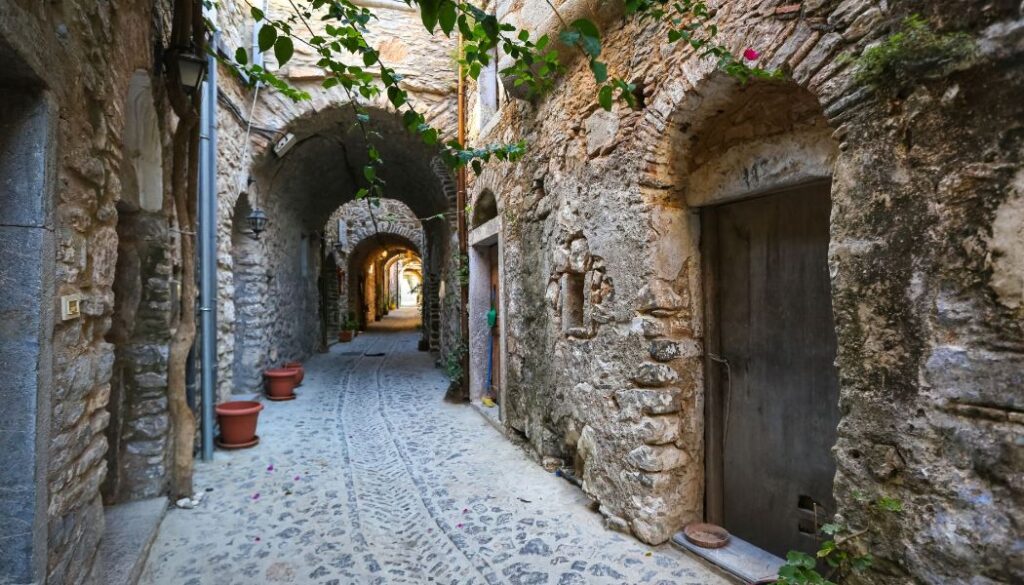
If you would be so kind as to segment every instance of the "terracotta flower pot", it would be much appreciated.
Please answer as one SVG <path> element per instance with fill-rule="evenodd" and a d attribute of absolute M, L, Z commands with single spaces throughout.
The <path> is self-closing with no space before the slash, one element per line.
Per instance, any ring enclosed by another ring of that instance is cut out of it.
<path fill-rule="evenodd" d="M 264 376 L 266 380 L 267 394 L 268 398 L 272 400 L 289 400 L 295 398 L 294 389 L 297 377 L 297 373 L 295 369 L 289 368 L 276 368 L 264 371 Z"/>
<path fill-rule="evenodd" d="M 354 332 L 351 330 L 340 330 L 339 333 L 339 341 L 347 343 L 352 341 Z"/>
<path fill-rule="evenodd" d="M 296 386 L 301 385 L 304 378 L 304 368 L 301 362 L 287 362 L 282 366 L 285 368 L 289 368 L 297 370 L 296 381 Z"/>
<path fill-rule="evenodd" d="M 259 441 L 256 431 L 259 413 L 263 408 L 262 403 L 251 401 L 234 401 L 217 405 L 215 409 L 221 433 L 217 440 L 218 445 L 224 448 L 241 448 L 256 445 Z"/>

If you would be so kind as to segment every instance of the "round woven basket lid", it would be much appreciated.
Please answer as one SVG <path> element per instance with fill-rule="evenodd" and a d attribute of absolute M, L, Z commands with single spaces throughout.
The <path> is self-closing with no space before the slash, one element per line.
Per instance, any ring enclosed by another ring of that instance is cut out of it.
<path fill-rule="evenodd" d="M 716 549 L 726 546 L 730 539 L 729 533 L 723 528 L 714 524 L 702 523 L 694 523 L 684 527 L 684 535 L 688 541 L 702 548 Z"/>

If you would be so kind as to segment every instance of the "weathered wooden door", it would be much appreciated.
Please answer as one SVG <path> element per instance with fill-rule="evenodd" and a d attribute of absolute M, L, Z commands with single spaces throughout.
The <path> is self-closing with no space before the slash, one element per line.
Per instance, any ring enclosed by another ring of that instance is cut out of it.
<path fill-rule="evenodd" d="M 491 385 L 490 394 L 496 401 L 500 402 L 501 377 L 500 324 L 503 317 L 501 310 L 501 292 L 499 276 L 499 263 L 498 244 L 489 247 L 487 251 L 490 275 L 489 273 L 491 303 L 491 307 L 496 311 L 497 317 L 495 324 L 491 329 Z"/>
<path fill-rule="evenodd" d="M 736 535 L 782 557 L 790 550 L 815 550 L 815 529 L 835 511 L 832 491 L 835 466 L 831 453 L 839 418 L 837 373 L 834 364 L 836 347 L 827 259 L 830 207 L 829 184 L 818 184 L 704 210 L 708 316 L 708 516 Z"/>

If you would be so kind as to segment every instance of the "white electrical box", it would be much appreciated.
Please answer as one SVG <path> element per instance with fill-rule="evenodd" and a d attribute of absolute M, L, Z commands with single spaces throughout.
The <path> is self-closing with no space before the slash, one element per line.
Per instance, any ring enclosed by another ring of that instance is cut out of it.
<path fill-rule="evenodd" d="M 276 143 L 273 148 L 275 154 L 279 157 L 283 157 L 287 152 L 295 143 L 295 135 L 291 133 L 288 133 Z"/>
<path fill-rule="evenodd" d="M 69 295 L 61 296 L 61 317 L 63 321 L 81 318 L 81 306 L 82 298 L 80 294 L 73 294 Z"/>

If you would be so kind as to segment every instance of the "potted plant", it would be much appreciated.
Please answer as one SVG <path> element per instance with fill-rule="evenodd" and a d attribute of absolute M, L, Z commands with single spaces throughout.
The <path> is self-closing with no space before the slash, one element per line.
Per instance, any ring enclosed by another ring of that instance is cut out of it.
<path fill-rule="evenodd" d="M 236 449 L 250 447 L 259 443 L 259 438 L 256 433 L 259 412 L 263 409 L 263 404 L 253 401 L 234 401 L 217 405 L 215 409 L 221 434 L 216 438 L 217 445 L 226 449 Z"/>
<path fill-rule="evenodd" d="M 345 320 L 342 324 L 339 333 L 339 342 L 351 342 L 359 325 L 354 312 L 350 312 Z"/>
<path fill-rule="evenodd" d="M 298 371 L 293 368 L 273 368 L 265 371 L 264 376 L 266 383 L 268 399 L 276 401 L 292 400 L 296 397 L 294 390 L 298 377 Z"/>
<path fill-rule="evenodd" d="M 296 386 L 301 385 L 304 378 L 304 368 L 301 362 L 295 361 L 291 361 L 286 363 L 281 367 L 296 370 Z"/>

